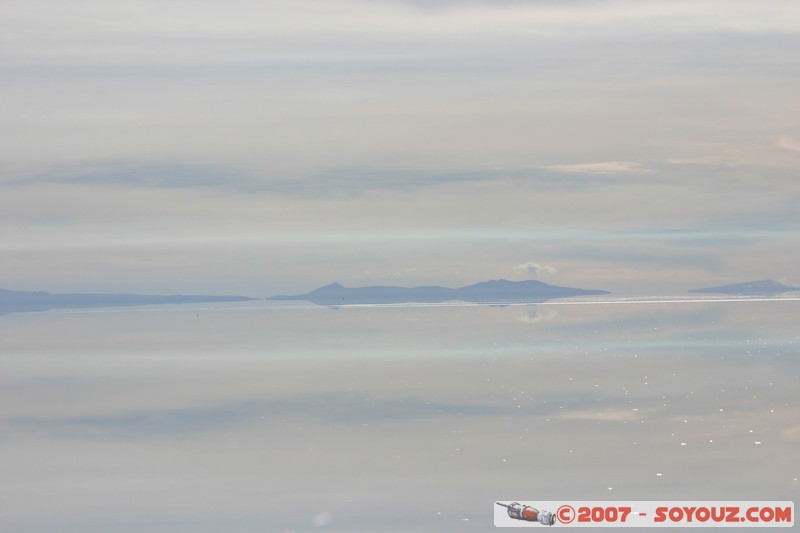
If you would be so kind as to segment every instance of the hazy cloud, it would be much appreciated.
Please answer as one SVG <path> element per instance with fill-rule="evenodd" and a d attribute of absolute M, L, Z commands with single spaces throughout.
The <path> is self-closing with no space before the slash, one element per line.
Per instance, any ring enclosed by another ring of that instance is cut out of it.
<path fill-rule="evenodd" d="M 624 173 L 633 172 L 649 172 L 650 170 L 639 163 L 627 161 L 610 161 L 606 162 L 575 164 L 564 164 L 552 165 L 547 168 L 560 172 L 599 174 Z"/>
<path fill-rule="evenodd" d="M 183 189 L 188 188 L 224 190 L 249 193 L 272 193 L 311 197 L 341 194 L 355 194 L 378 189 L 410 190 L 422 187 L 454 183 L 488 181 L 497 177 L 497 173 L 489 171 L 445 171 L 405 168 L 372 168 L 364 167 L 332 168 L 300 176 L 284 175 L 267 175 L 243 172 L 232 167 L 169 163 L 152 163 L 113 161 L 108 162 L 98 161 L 92 164 L 63 166 L 46 170 L 34 176 L 9 181 L 12 185 L 61 184 L 100 186 L 117 186 L 160 189 Z"/>
<path fill-rule="evenodd" d="M 558 271 L 555 268 L 549 265 L 543 265 L 533 262 L 527 262 L 514 267 L 514 271 L 533 277 L 545 277 L 553 275 Z"/>

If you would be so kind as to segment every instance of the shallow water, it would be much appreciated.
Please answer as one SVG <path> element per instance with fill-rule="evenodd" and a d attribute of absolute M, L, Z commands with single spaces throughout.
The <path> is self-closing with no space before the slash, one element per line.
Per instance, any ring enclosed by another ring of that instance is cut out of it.
<path fill-rule="evenodd" d="M 438 531 L 486 531 L 491 525 L 496 500 L 796 500 L 800 491 L 800 333 L 796 326 L 800 301 L 710 302 L 675 303 L 512 306 L 399 306 L 332 309 L 307 305 L 257 302 L 12 314 L 0 317 L 0 465 L 0 529 L 11 531 Z"/>

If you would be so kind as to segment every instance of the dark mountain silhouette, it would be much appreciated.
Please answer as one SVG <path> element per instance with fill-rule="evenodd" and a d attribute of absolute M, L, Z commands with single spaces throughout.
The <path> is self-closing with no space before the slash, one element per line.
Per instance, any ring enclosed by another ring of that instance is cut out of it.
<path fill-rule="evenodd" d="M 688 292 L 697 293 L 711 293 L 735 295 L 766 296 L 770 296 L 800 290 L 800 287 L 788 285 L 772 280 L 760 280 L 714 287 L 693 289 Z"/>
<path fill-rule="evenodd" d="M 253 298 L 238 296 L 175 295 L 100 294 L 54 294 L 38 291 L 17 291 L 0 289 L 0 314 L 4 313 L 34 311 L 40 311 L 59 308 L 87 308 L 133 306 L 143 305 L 199 303 L 241 301 L 253 300 Z"/>
<path fill-rule="evenodd" d="M 518 281 L 492 280 L 460 288 L 450 288 L 439 286 L 426 286 L 409 288 L 390 286 L 373 286 L 353 288 L 344 287 L 338 283 L 330 284 L 305 294 L 293 295 L 281 295 L 268 298 L 274 300 L 298 300 L 309 301 L 319 305 L 336 306 L 358 304 L 390 304 L 414 302 L 419 303 L 437 303 L 449 301 L 464 301 L 476 303 L 500 305 L 516 303 L 535 303 L 557 298 L 587 295 L 608 294 L 608 291 L 562 287 L 551 285 L 535 280 Z"/>

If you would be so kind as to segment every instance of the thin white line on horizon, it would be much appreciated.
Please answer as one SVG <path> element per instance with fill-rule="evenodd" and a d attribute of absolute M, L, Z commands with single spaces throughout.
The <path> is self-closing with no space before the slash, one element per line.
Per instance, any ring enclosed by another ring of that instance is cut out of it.
<path fill-rule="evenodd" d="M 159 312 L 193 312 L 202 311 L 209 312 L 232 311 L 283 310 L 303 310 L 333 308 L 408 308 L 469 307 L 527 307 L 541 305 L 605 305 L 672 304 L 770 302 L 800 302 L 800 297 L 783 297 L 777 298 L 761 297 L 699 298 L 686 298 L 674 296 L 656 297 L 641 297 L 621 297 L 613 299 L 583 300 L 551 300 L 539 302 L 527 301 L 493 302 L 477 302 L 455 301 L 444 302 L 360 303 L 329 305 L 298 301 L 303 303 L 283 305 L 278 304 L 252 305 L 243 305 L 239 302 L 231 302 L 232 306 L 226 306 L 224 302 L 219 302 L 213 307 L 196 307 L 191 304 L 155 304 L 147 306 L 126 306 L 103 308 L 72 308 L 52 309 L 47 312 L 64 313 Z M 254 304 L 259 304 L 259 300 L 253 300 Z"/>

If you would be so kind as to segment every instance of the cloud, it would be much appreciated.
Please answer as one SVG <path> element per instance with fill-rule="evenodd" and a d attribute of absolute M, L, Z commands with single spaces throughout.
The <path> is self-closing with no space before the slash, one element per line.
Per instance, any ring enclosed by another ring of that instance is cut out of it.
<path fill-rule="evenodd" d="M 34 176 L 11 180 L 14 185 L 29 185 L 53 183 L 84 186 L 91 185 L 101 185 L 164 189 L 218 189 L 250 193 L 274 193 L 298 196 L 302 195 L 315 197 L 346 194 L 356 194 L 371 190 L 386 189 L 408 191 L 420 188 L 452 183 L 480 182 L 496 180 L 501 174 L 491 171 L 454 171 L 399 168 L 341 167 L 312 172 L 299 176 L 261 176 L 226 166 L 160 162 L 153 163 L 117 160 L 99 160 L 81 164 L 63 165 L 49 169 Z"/>
<path fill-rule="evenodd" d="M 527 262 L 514 267 L 515 271 L 531 276 L 538 277 L 544 277 L 554 275 L 557 271 L 555 268 L 549 265 L 542 265 L 532 262 Z"/>
<path fill-rule="evenodd" d="M 630 172 L 648 172 L 652 171 L 639 163 L 627 161 L 609 161 L 605 162 L 574 164 L 566 164 L 552 165 L 546 168 L 559 172 L 598 174 L 623 173 Z"/>

